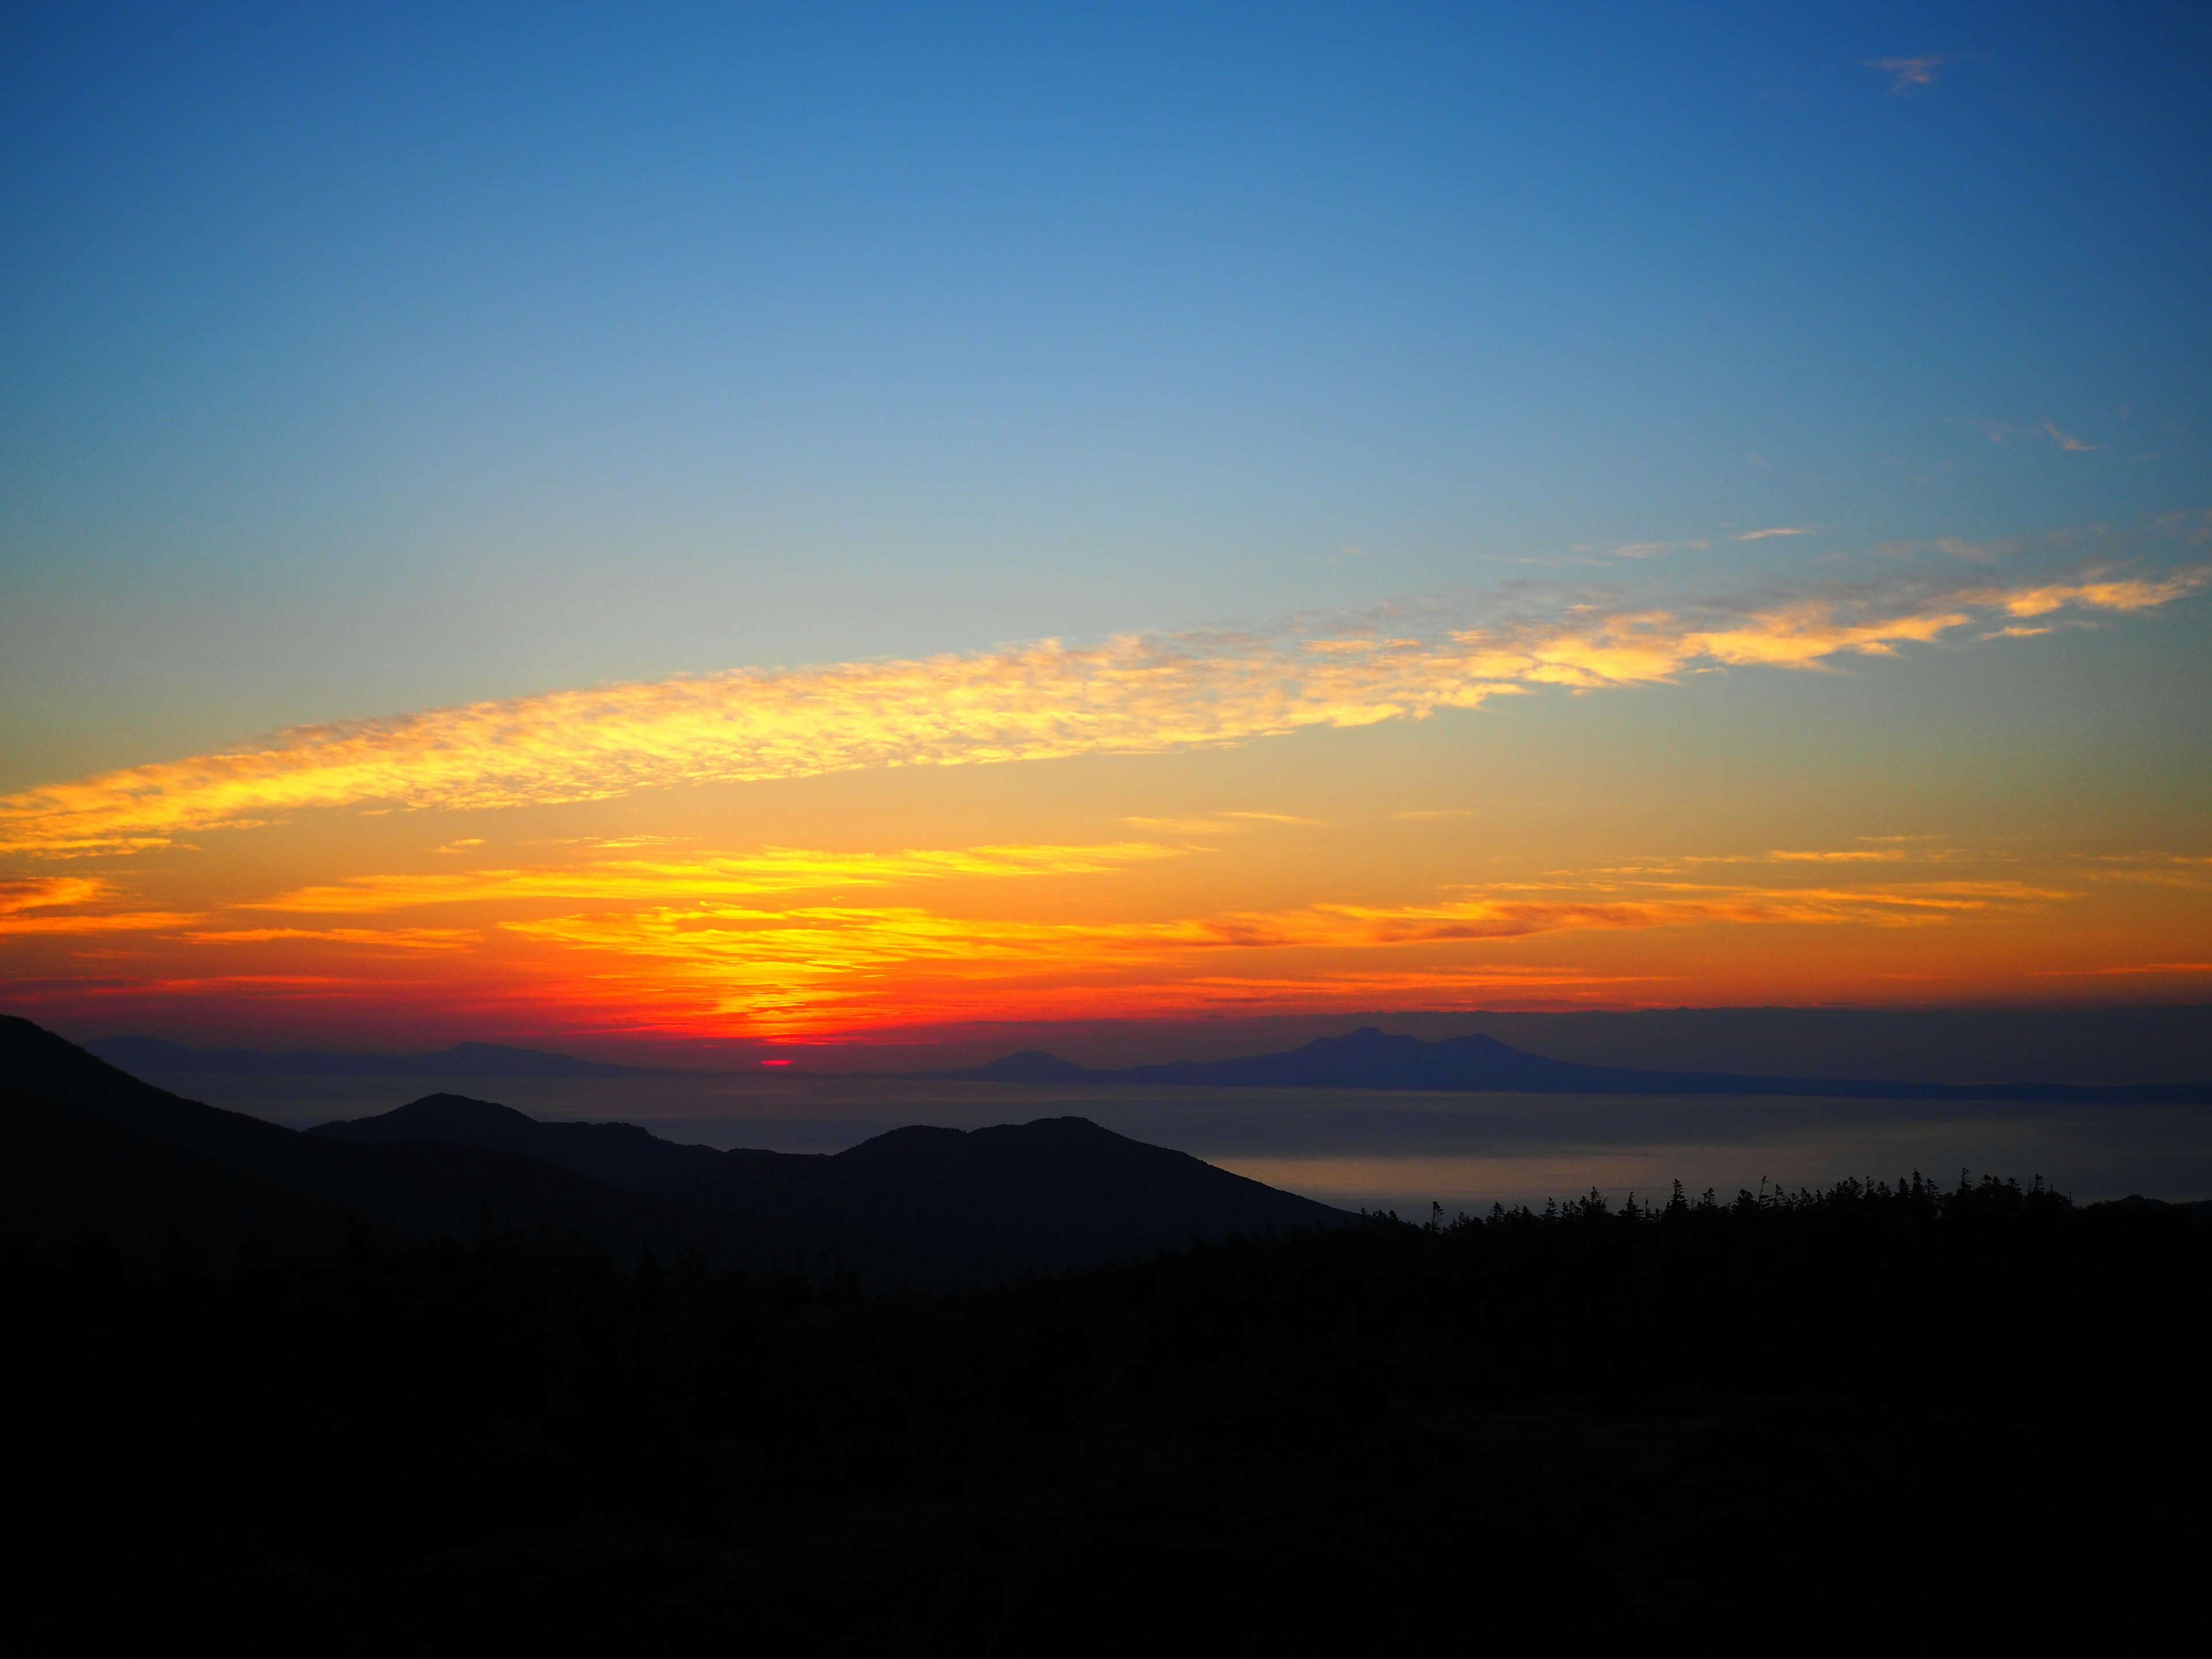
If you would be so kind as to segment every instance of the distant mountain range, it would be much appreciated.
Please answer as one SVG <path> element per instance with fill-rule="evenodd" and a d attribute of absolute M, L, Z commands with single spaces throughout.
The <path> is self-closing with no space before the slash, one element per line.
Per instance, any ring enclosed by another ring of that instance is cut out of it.
<path fill-rule="evenodd" d="M 724 1267 L 834 1260 L 872 1282 L 941 1285 L 1097 1265 L 1230 1234 L 1345 1224 L 1346 1213 L 1069 1116 L 971 1132 L 915 1126 L 830 1156 L 718 1150 L 665 1141 L 632 1124 L 543 1122 L 492 1102 L 435 1094 L 386 1114 L 301 1133 L 187 1100 L 146 1083 L 27 1020 L 0 1016 L 0 1232 L 33 1247 L 72 1248 L 91 1237 L 137 1261 L 335 1247 L 357 1226 L 389 1237 L 470 1237 L 486 1226 L 583 1237 L 632 1260 L 648 1249 L 664 1259 L 695 1253 Z"/>
<path fill-rule="evenodd" d="M 914 1074 L 936 1080 L 1045 1085 L 1128 1085 L 1225 1087 L 1324 1088 L 1617 1095 L 1750 1095 L 1893 1100 L 2042 1102 L 2053 1103 L 2212 1103 L 2212 1083 L 2089 1085 L 2027 1083 L 1951 1084 L 1639 1069 L 1565 1062 L 1532 1054 L 1480 1034 L 1431 1042 L 1365 1027 L 1343 1036 L 1321 1038 L 1289 1052 L 1203 1062 L 1189 1061 L 1115 1069 L 1093 1069 L 1042 1051 L 1022 1051 L 973 1068 Z"/>
<path fill-rule="evenodd" d="M 1280 1053 L 1111 1069 L 1092 1068 L 1040 1050 L 1024 1050 L 975 1067 L 898 1074 L 855 1073 L 865 1077 L 1049 1086 L 1095 1085 L 1391 1090 L 1613 1095 L 1752 1095 L 1882 1100 L 1975 1101 L 2060 1103 L 2212 1103 L 2212 1080 L 2099 1085 L 2002 1081 L 1969 1084 L 1637 1068 L 1558 1060 L 1477 1034 L 1432 1042 L 1370 1027 Z M 643 1079 L 738 1075 L 726 1073 L 610 1064 L 548 1051 L 467 1041 L 434 1052 L 405 1054 L 198 1048 L 149 1036 L 121 1036 L 85 1044 L 91 1052 L 133 1074 L 395 1078 L 471 1082 L 534 1079 Z"/>
<path fill-rule="evenodd" d="M 348 1054 L 303 1049 L 273 1054 L 241 1048 L 198 1049 L 168 1040 L 141 1036 L 120 1036 L 90 1042 L 83 1046 L 112 1065 L 137 1074 L 337 1076 L 476 1079 L 667 1078 L 716 1074 L 654 1067 L 601 1063 L 553 1052 L 466 1041 L 445 1049 L 413 1054 Z"/>

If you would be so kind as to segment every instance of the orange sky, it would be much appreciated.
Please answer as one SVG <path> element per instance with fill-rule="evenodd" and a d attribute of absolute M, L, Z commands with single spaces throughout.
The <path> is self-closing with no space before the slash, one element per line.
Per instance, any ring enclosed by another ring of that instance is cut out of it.
<path fill-rule="evenodd" d="M 2212 858 L 2196 775 L 2054 720 L 2076 682 L 2160 674 L 2177 624 L 2200 634 L 2207 567 L 2185 559 L 2125 569 L 1897 575 L 1717 608 L 1615 600 L 1443 628 L 1411 609 L 1244 635 L 1199 635 L 602 688 L 333 728 L 31 789 L 0 801 L 0 951 L 10 1005 L 77 1029 L 384 1048 L 503 1036 L 624 1053 L 726 1042 L 908 1042 L 964 1023 L 1378 1009 L 2179 1000 L 2212 987 Z"/>

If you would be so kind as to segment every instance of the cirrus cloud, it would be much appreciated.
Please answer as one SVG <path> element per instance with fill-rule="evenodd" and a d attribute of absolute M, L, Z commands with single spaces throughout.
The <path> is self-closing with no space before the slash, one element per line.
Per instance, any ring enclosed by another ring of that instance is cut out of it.
<path fill-rule="evenodd" d="M 1847 655 L 1879 656 L 2009 618 L 2147 611 L 2204 589 L 2212 565 L 2148 571 L 2093 568 L 2008 585 L 1897 578 L 1732 601 L 1642 605 L 1587 599 L 1407 638 L 1404 609 L 1267 630 L 1126 636 L 1079 647 L 1054 641 L 969 654 L 782 670 L 749 669 L 485 702 L 390 719 L 300 728 L 253 745 L 50 785 L 0 799 L 0 851 L 53 856 L 160 848 L 197 831 L 256 827 L 328 809 L 486 809 L 605 799 L 652 787 L 787 779 L 873 767 L 969 765 L 1227 745 L 1304 730 L 1413 720 L 1548 686 L 1579 691 L 1666 683 L 1689 671 L 1752 666 L 1814 669 Z"/>

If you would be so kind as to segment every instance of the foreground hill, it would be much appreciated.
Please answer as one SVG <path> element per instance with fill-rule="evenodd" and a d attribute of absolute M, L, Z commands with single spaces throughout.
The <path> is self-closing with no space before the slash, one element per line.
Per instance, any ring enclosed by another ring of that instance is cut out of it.
<path fill-rule="evenodd" d="M 137 1079 L 27 1021 L 0 1018 L 0 1073 L 8 1085 L 0 1188 L 11 1231 L 46 1246 L 97 1235 L 137 1257 L 179 1248 L 229 1255 L 256 1249 L 327 1250 L 356 1226 L 392 1239 L 469 1238 L 487 1227 L 584 1237 L 627 1260 L 696 1254 L 718 1267 L 830 1258 L 875 1282 L 939 1285 L 1089 1266 L 1238 1232 L 1340 1224 L 1343 1212 L 1073 1118 L 973 1132 L 917 1127 L 895 1131 L 833 1157 L 718 1150 L 665 1141 L 632 1124 L 543 1123 L 499 1104 L 449 1094 L 428 1096 L 391 1113 L 300 1133 L 184 1099 Z"/>
<path fill-rule="evenodd" d="M 673 1218 L 610 1186 L 527 1157 L 454 1141 L 421 1139 L 381 1146 L 346 1146 L 183 1098 L 145 1083 L 26 1020 L 0 1015 L 1 1193 L 9 1231 L 24 1241 L 61 1244 L 94 1236 L 128 1253 L 325 1249 L 361 1226 L 392 1238 L 467 1237 L 486 1225 L 587 1235 L 621 1252 L 681 1249 L 684 1237 Z"/>
<path fill-rule="evenodd" d="M 1094 1069 L 1039 1050 L 1023 1051 L 973 1068 L 919 1074 L 939 1080 L 1039 1085 L 1092 1084 L 1678 1096 L 1744 1095 L 1894 1100 L 2212 1103 L 2212 1082 L 2102 1086 L 2016 1082 L 1954 1085 L 1851 1079 L 1773 1076 L 1620 1067 L 1563 1061 L 1534 1054 L 1480 1033 L 1432 1042 L 1370 1027 L 1276 1054 L 1114 1069 Z"/>
<path fill-rule="evenodd" d="M 893 1131 L 833 1156 L 713 1149 L 665 1141 L 632 1124 L 539 1121 L 506 1107 L 453 1095 L 435 1095 L 375 1117 L 325 1125 L 309 1133 L 318 1139 L 357 1145 L 447 1143 L 529 1157 L 655 1199 L 708 1260 L 734 1263 L 789 1258 L 793 1252 L 832 1258 L 873 1279 L 939 1284 L 1091 1265 L 1234 1233 L 1340 1224 L 1346 1213 L 1072 1116 L 976 1130 L 915 1127 Z"/>
<path fill-rule="evenodd" d="M 573 1243 L 509 1236 L 247 1259 L 229 1273 L 0 1249 L 18 1425 L 0 1509 L 12 1543 L 9 1634 L 25 1652 L 505 1653 L 1286 1654 L 1504 1645 L 1539 1651 L 1793 1647 L 2161 1650 L 2200 1620 L 2212 1225 L 2187 1209 L 2140 1201 L 2079 1208 L 2051 1192 L 1990 1182 L 1946 1190 L 1905 1184 L 1676 1203 L 1623 1214 L 1594 1200 L 1432 1229 L 1379 1222 L 1235 1241 L 984 1291 L 871 1296 L 838 1273 L 710 1272 L 696 1260 L 627 1267 Z M 906 1135 L 871 1158 L 958 1158 L 954 1140 Z"/>

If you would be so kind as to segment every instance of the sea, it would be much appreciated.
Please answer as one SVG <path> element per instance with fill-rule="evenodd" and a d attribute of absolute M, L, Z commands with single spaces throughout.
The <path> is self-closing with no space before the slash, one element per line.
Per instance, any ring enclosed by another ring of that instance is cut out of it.
<path fill-rule="evenodd" d="M 1579 1197 L 1595 1189 L 1611 1201 L 1663 1200 L 1678 1181 L 1691 1195 L 1822 1187 L 1848 1177 L 1895 1182 L 1916 1173 L 1951 1184 L 1962 1176 L 2043 1181 L 2084 1203 L 2136 1194 L 2178 1201 L 2212 1199 L 2212 1108 L 2182 1105 L 2070 1105 L 1741 1097 L 1711 1097 L 1438 1093 L 1388 1091 L 989 1085 L 784 1073 L 441 1083 L 417 1079 L 147 1073 L 148 1080 L 183 1096 L 295 1127 L 378 1114 L 441 1090 L 491 1099 L 546 1121 L 629 1121 L 678 1142 L 799 1152 L 833 1153 L 896 1127 L 924 1123 L 967 1129 L 1059 1116 L 1083 1116 L 1124 1135 L 1182 1151 L 1254 1179 L 1346 1208 L 1389 1211 L 1413 1218 Z"/>

